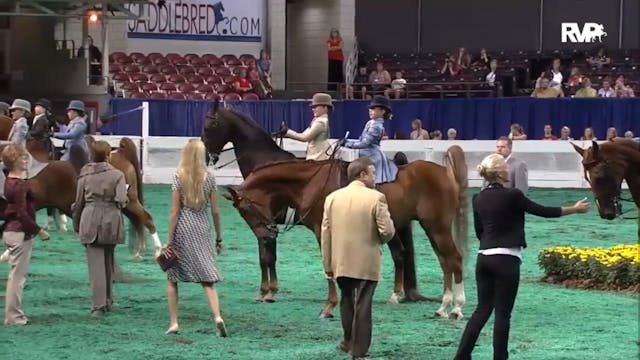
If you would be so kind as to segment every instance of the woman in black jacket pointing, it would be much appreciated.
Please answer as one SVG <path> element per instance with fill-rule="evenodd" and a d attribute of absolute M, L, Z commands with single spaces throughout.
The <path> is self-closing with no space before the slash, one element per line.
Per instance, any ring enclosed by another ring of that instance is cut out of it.
<path fill-rule="evenodd" d="M 490 184 L 473 198 L 474 223 L 476 234 L 480 242 L 476 267 L 476 273 L 478 304 L 464 331 L 455 360 L 471 359 L 471 354 L 481 330 L 495 308 L 494 334 L 493 339 L 494 359 L 508 359 L 508 341 L 511 315 L 519 285 L 521 256 L 521 249 L 526 247 L 524 227 L 525 213 L 546 217 L 556 217 L 588 211 L 589 207 L 586 198 L 569 207 L 546 207 L 529 200 L 520 190 L 513 188 L 504 188 L 503 184 L 510 177 L 503 157 L 497 154 L 493 154 L 486 157 L 478 167 L 479 174 Z"/>

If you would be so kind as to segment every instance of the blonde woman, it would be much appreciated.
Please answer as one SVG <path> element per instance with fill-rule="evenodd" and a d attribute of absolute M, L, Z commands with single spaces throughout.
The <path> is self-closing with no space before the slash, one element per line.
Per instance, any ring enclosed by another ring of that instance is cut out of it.
<path fill-rule="evenodd" d="M 219 333 L 223 337 L 227 336 L 225 325 L 220 313 L 218 296 L 214 285 L 222 279 L 215 260 L 215 255 L 211 241 L 210 224 L 206 213 L 208 204 L 211 210 L 216 234 L 216 247 L 219 254 L 222 240 L 217 198 L 217 189 L 214 176 L 206 170 L 204 143 L 198 139 L 193 139 L 188 142 L 183 151 L 178 170 L 173 178 L 172 193 L 172 204 L 170 214 L 167 246 L 171 246 L 177 254 L 178 260 L 177 264 L 167 271 L 168 280 L 167 289 L 170 317 L 170 326 L 166 333 L 177 333 L 179 329 L 178 322 L 178 282 L 196 282 L 202 285 L 214 316 L 214 321 Z"/>
<path fill-rule="evenodd" d="M 521 252 L 526 246 L 524 226 L 525 213 L 548 218 L 586 212 L 589 208 L 586 198 L 569 207 L 549 207 L 537 204 L 528 198 L 518 188 L 507 188 L 502 185 L 509 180 L 509 174 L 505 158 L 499 154 L 491 154 L 483 159 L 478 168 L 479 173 L 489 185 L 473 197 L 473 208 L 475 231 L 480 243 L 476 265 L 476 275 L 478 300 L 476 309 L 467 324 L 454 360 L 471 359 L 471 354 L 481 331 L 491 314 L 495 309 L 495 317 L 493 333 L 493 359 L 508 359 L 508 343 L 511 315 L 519 285 L 520 276 Z"/>

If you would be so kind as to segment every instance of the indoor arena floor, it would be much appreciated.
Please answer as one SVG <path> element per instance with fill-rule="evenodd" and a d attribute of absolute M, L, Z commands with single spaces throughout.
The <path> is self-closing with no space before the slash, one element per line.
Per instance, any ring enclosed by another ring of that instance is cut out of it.
<path fill-rule="evenodd" d="M 118 246 L 117 259 L 132 281 L 115 285 L 116 307 L 102 319 L 90 318 L 90 299 L 85 252 L 73 235 L 52 231 L 52 239 L 46 243 L 37 240 L 24 295 L 24 309 L 33 324 L 22 327 L 0 326 L 0 359 L 168 359 L 175 360 L 198 359 L 321 360 L 348 359 L 336 347 L 342 337 L 338 308 L 332 320 L 319 320 L 317 316 L 327 293 L 317 245 L 310 232 L 302 228 L 290 231 L 278 239 L 278 266 L 281 288 L 273 305 L 254 301 L 259 284 L 259 273 L 256 239 L 229 202 L 220 198 L 225 251 L 218 259 L 225 280 L 218 287 L 223 314 L 230 336 L 224 339 L 217 337 L 210 311 L 201 287 L 195 284 L 180 284 L 180 334 L 165 335 L 168 319 L 164 274 L 148 255 L 143 263 L 132 262 L 126 246 Z M 635 220 L 605 222 L 593 211 L 586 214 L 554 219 L 527 218 L 528 247 L 524 252 L 521 285 L 512 318 L 510 348 L 513 359 L 543 360 L 548 359 L 633 359 L 638 355 L 638 298 L 631 295 L 597 291 L 574 290 L 538 282 L 543 273 L 536 262 L 539 249 L 556 245 L 601 246 L 636 242 Z M 467 299 L 462 322 L 433 318 L 438 303 L 386 304 L 392 289 L 392 262 L 386 246 L 383 253 L 384 279 L 379 283 L 375 296 L 372 359 L 452 359 L 464 327 L 476 304 L 473 270 L 476 256 L 469 256 L 465 270 Z M 421 232 L 415 238 L 418 268 L 419 289 L 427 296 L 441 296 L 441 271 L 430 245 Z M 153 215 L 164 244 L 170 200 L 169 186 L 145 186 L 146 207 Z M 530 194 L 533 199 L 549 205 L 569 205 L 585 196 L 593 197 L 586 191 L 533 189 Z M 479 338 L 473 358 L 490 359 L 492 351 L 492 319 Z M 8 266 L 0 263 L 0 294 L 4 297 Z M 474 254 L 478 243 L 470 230 L 470 250 Z M 38 219 L 43 223 L 45 214 L 41 211 Z"/>

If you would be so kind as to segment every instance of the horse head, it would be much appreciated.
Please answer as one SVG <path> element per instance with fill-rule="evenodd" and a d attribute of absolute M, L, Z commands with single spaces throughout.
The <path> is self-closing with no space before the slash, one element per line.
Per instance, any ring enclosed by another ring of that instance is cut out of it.
<path fill-rule="evenodd" d="M 623 158 L 617 152 L 614 143 L 606 143 L 599 145 L 596 141 L 592 141 L 592 147 L 585 149 L 572 143 L 574 148 L 583 158 L 582 163 L 584 170 L 584 176 L 594 194 L 600 217 L 604 219 L 611 220 L 622 214 L 622 209 L 620 199 L 622 182 L 624 179 L 626 165 Z"/>
<path fill-rule="evenodd" d="M 271 203 L 272 197 L 265 192 L 259 189 L 244 189 L 240 186 L 228 186 L 228 193 L 223 195 L 226 199 L 232 201 L 234 206 L 249 226 L 259 240 L 263 243 L 277 239 L 278 231 L 274 215 L 271 209 Z"/>
<path fill-rule="evenodd" d="M 216 99 L 207 113 L 201 138 L 205 145 L 207 150 L 207 157 L 211 156 L 214 164 L 218 161 L 219 156 L 227 142 L 231 141 L 231 137 L 228 116 L 227 114 L 222 114 L 224 110 L 219 109 L 220 103 L 218 99 Z"/>

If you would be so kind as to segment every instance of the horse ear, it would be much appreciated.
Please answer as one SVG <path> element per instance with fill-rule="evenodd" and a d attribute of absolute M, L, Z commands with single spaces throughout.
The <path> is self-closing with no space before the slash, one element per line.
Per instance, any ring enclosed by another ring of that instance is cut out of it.
<path fill-rule="evenodd" d="M 596 141 L 592 141 L 592 150 L 593 158 L 596 159 L 599 157 L 599 146 L 597 142 Z"/>
<path fill-rule="evenodd" d="M 584 152 L 585 150 L 581 147 L 573 143 L 571 143 L 575 150 L 580 156 L 584 158 Z"/>
<path fill-rule="evenodd" d="M 213 100 L 211 108 L 209 110 L 209 115 L 213 115 L 217 112 L 219 105 L 219 100 L 217 97 Z"/>

